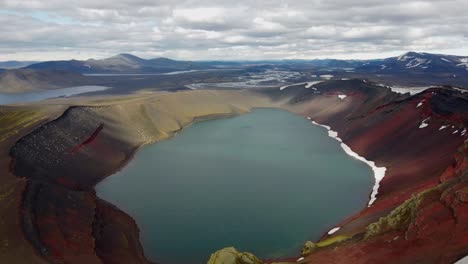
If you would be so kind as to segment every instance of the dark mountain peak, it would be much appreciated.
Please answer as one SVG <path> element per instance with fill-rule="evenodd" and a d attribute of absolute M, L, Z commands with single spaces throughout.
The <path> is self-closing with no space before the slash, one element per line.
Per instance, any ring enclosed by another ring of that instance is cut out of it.
<path fill-rule="evenodd" d="M 125 53 L 122 53 L 117 55 L 101 60 L 102 61 L 119 61 L 127 63 L 140 63 L 145 61 L 147 61 L 143 59 L 134 55 Z"/>
<path fill-rule="evenodd" d="M 397 60 L 400 61 L 406 61 L 406 60 L 418 58 L 425 57 L 426 53 L 422 53 L 411 51 L 409 51 L 397 57 Z"/>
<path fill-rule="evenodd" d="M 110 58 L 121 58 L 130 59 L 143 60 L 143 59 L 134 55 L 127 53 L 123 53 L 116 55 Z"/>
<path fill-rule="evenodd" d="M 157 58 L 151 59 L 151 61 L 164 62 L 172 62 L 176 61 L 165 57 L 159 57 Z"/>

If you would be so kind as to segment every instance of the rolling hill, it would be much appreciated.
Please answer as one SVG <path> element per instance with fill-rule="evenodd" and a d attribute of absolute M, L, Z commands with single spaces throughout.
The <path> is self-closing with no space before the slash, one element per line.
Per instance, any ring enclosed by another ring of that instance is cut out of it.
<path fill-rule="evenodd" d="M 146 60 L 130 54 L 120 54 L 115 56 L 99 60 L 93 59 L 82 61 L 78 60 L 58 61 L 50 61 L 33 64 L 26 67 L 26 69 L 45 70 L 54 70 L 69 71 L 83 73 L 161 73 L 174 71 L 210 68 L 211 66 L 189 61 L 178 61 L 165 58 L 158 58 Z"/>

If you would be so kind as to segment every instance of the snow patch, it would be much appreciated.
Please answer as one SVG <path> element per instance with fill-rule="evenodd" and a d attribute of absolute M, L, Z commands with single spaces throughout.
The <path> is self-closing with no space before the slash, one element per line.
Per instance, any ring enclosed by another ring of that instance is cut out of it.
<path fill-rule="evenodd" d="M 326 128 L 328 131 L 328 135 L 341 143 L 340 145 L 345 152 L 347 154 L 352 157 L 365 163 L 373 170 L 375 181 L 368 205 L 369 207 L 375 202 L 381 180 L 385 177 L 386 167 L 377 167 L 374 161 L 370 161 L 360 156 L 355 152 L 338 137 L 338 132 L 331 130 L 330 126 L 323 125 L 316 122 L 312 121 L 313 124 Z"/>
<path fill-rule="evenodd" d="M 289 87 L 293 86 L 306 84 L 307 83 L 293 83 L 295 84 L 290 84 L 282 86 L 279 88 L 281 91 Z"/>
<path fill-rule="evenodd" d="M 428 124 L 426 123 L 430 118 L 431 117 L 424 119 L 421 123 L 419 127 L 420 128 L 424 128 L 428 126 Z"/>
<path fill-rule="evenodd" d="M 460 59 L 459 60 L 460 63 L 455 66 L 462 67 L 466 67 L 468 71 L 468 58 L 462 58 Z"/>
<path fill-rule="evenodd" d="M 397 59 L 399 61 L 407 61 L 409 59 L 415 58 L 411 56 L 406 55 L 408 54 L 406 52 L 405 54 L 398 56 Z"/>
<path fill-rule="evenodd" d="M 412 95 L 419 93 L 432 87 L 433 86 L 421 87 L 411 87 L 393 86 L 386 86 L 389 88 L 394 92 L 402 94 L 409 93 Z"/>
<path fill-rule="evenodd" d="M 448 127 L 449 126 L 442 126 L 438 129 L 441 130 L 442 130 Z"/>
<path fill-rule="evenodd" d="M 329 80 L 330 79 L 334 77 L 333 75 L 327 74 L 325 75 L 320 75 L 320 78 L 327 79 Z"/>
<path fill-rule="evenodd" d="M 463 259 L 461 259 L 454 264 L 468 264 L 468 256 L 464 257 Z"/>
<path fill-rule="evenodd" d="M 468 92 L 468 90 L 459 88 L 457 87 L 452 87 L 453 89 L 458 91 L 462 93 Z"/>
<path fill-rule="evenodd" d="M 424 99 L 418 103 L 417 108 L 418 108 L 424 104 L 422 103 L 426 100 Z"/>
<path fill-rule="evenodd" d="M 454 134 L 458 133 L 458 130 L 456 130 L 452 133 Z"/>
<path fill-rule="evenodd" d="M 307 82 L 305 88 L 311 88 L 313 85 L 324 82 L 322 81 L 315 81 L 311 82 Z"/>
<path fill-rule="evenodd" d="M 339 99 L 343 100 L 348 96 L 346 95 L 338 95 L 338 97 Z"/>
<path fill-rule="evenodd" d="M 328 235 L 331 235 L 335 233 L 339 230 L 340 230 L 341 227 L 336 227 L 334 228 L 329 231 L 328 230 Z"/>
<path fill-rule="evenodd" d="M 425 59 L 416 58 L 410 61 L 410 62 L 406 64 L 406 68 L 413 68 L 430 62 L 429 60 L 429 62 Z"/>
<path fill-rule="evenodd" d="M 298 258 L 296 262 L 300 262 L 300 261 L 304 260 L 304 257 L 299 257 L 301 258 Z"/>
<path fill-rule="evenodd" d="M 314 85 L 322 82 L 324 81 L 313 81 L 311 82 L 296 83 L 285 85 L 280 87 L 280 90 L 283 90 L 289 87 L 294 86 L 301 85 L 305 85 L 305 88 L 310 88 Z"/>
<path fill-rule="evenodd" d="M 453 62 L 445 58 L 441 58 L 441 60 L 452 63 Z"/>

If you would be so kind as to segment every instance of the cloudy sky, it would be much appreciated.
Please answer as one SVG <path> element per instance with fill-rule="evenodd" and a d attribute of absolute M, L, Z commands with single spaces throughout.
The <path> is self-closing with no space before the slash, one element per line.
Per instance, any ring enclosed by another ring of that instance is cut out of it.
<path fill-rule="evenodd" d="M 256 0 L 229 0 L 225 1 L 203 0 L 193 1 L 177 0 L 0 0 L 0 60 L 36 60 L 101 58 L 120 53 L 130 53 L 146 58 L 163 56 L 178 59 L 202 60 L 219 59 L 251 59 L 372 58 L 392 56 L 409 50 L 468 55 L 468 0 L 431 1 L 393 0 L 304 0 L 278 1 Z"/>

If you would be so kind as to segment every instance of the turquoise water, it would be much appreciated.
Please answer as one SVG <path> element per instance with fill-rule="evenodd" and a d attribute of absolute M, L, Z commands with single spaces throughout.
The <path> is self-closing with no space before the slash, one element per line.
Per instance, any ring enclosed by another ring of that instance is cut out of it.
<path fill-rule="evenodd" d="M 341 220 L 365 206 L 374 181 L 371 169 L 366 165 L 345 154 L 337 141 L 328 137 L 325 129 L 311 124 L 309 120 L 285 111 L 274 109 L 256 109 L 252 113 L 236 117 L 200 122 L 184 130 L 172 139 L 143 147 L 123 170 L 100 183 L 96 189 L 100 197 L 113 203 L 134 217 L 141 230 L 141 239 L 146 255 L 153 260 L 166 264 L 206 263 L 211 253 L 224 247 L 233 246 L 243 251 L 249 251 L 263 258 L 297 256 L 302 245 L 307 240 L 315 240 Z"/>

